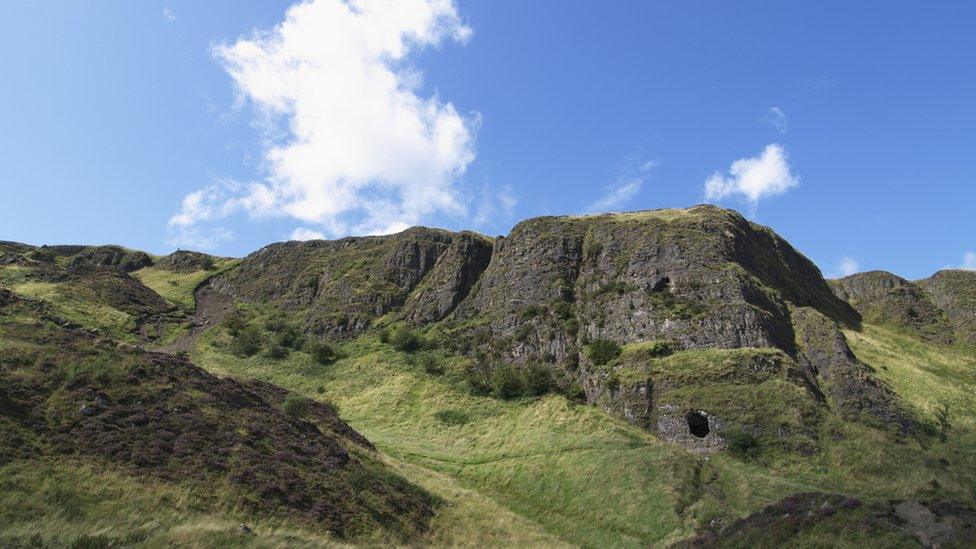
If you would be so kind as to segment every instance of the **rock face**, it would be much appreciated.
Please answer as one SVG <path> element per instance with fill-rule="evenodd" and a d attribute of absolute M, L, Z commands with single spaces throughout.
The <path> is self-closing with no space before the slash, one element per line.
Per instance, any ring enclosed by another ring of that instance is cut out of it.
<path fill-rule="evenodd" d="M 972 344 L 976 344 L 976 271 L 952 270 L 943 270 L 928 278 L 917 283 L 928 292 L 935 304 L 943 310 L 950 324 L 954 327 L 956 336 L 959 340 Z"/>
<path fill-rule="evenodd" d="M 694 451 L 706 453 L 725 447 L 725 433 L 735 431 L 801 452 L 815 450 L 817 427 L 832 401 L 849 416 L 863 414 L 908 431 L 913 426 L 892 395 L 849 351 L 838 325 L 857 328 L 862 316 L 844 299 L 898 287 L 911 289 L 911 283 L 856 284 L 854 279 L 830 287 L 815 266 L 770 229 L 750 222 L 734 211 L 708 206 L 592 216 L 543 217 L 520 222 L 508 236 L 493 242 L 477 234 L 415 228 L 390 236 L 274 244 L 246 257 L 238 267 L 213 280 L 210 287 L 240 301 L 262 304 L 298 317 L 309 334 L 348 338 L 364 332 L 380 316 L 418 327 L 438 323 L 460 349 L 485 358 L 487 366 L 535 361 L 558 365 L 555 377 L 565 386 L 580 382 L 588 401 Z M 608 365 L 594 365 L 586 351 L 589 342 L 600 339 L 622 345 L 629 353 Z M 664 342 L 677 358 L 648 356 L 628 351 L 653 341 Z M 661 368 L 670 363 L 713 372 L 716 377 L 677 376 Z M 698 417 L 709 425 L 702 437 L 691 431 Z M 922 290 L 907 292 L 926 304 Z"/>
<path fill-rule="evenodd" d="M 852 275 L 829 282 L 838 297 L 850 303 L 862 316 L 865 322 L 890 326 L 911 331 L 932 342 L 947 344 L 954 340 L 953 330 L 941 308 L 936 305 L 929 293 L 921 286 L 890 273 L 882 271 L 874 271 Z"/>
<path fill-rule="evenodd" d="M 776 347 L 792 352 L 794 339 L 787 304 L 815 306 L 836 320 L 856 325 L 857 313 L 833 294 L 814 265 L 768 229 L 749 222 L 736 213 L 706 205 L 684 210 L 668 210 L 583 217 L 535 218 L 516 225 L 509 237 L 499 241 L 477 290 L 459 307 L 456 316 L 461 320 L 480 319 L 493 340 L 509 340 L 511 358 L 553 357 L 556 361 L 576 352 L 581 341 L 603 337 L 621 343 L 667 339 L 686 349 L 703 348 Z"/>
<path fill-rule="evenodd" d="M 144 252 L 131 250 L 117 246 L 95 246 L 88 247 L 73 257 L 69 266 L 76 267 L 83 266 L 116 267 L 126 272 L 130 272 L 153 265 L 152 258 Z"/>
<path fill-rule="evenodd" d="M 915 427 L 910 415 L 898 404 L 896 394 L 882 382 L 872 375 L 869 369 L 858 360 L 850 349 L 843 334 L 838 330 L 836 325 L 813 308 L 804 307 L 794 310 L 793 319 L 797 335 L 800 362 L 808 371 L 811 379 L 822 378 L 825 382 L 826 394 L 830 396 L 845 418 L 852 420 L 867 420 L 895 427 L 903 433 L 912 432 Z"/>
<path fill-rule="evenodd" d="M 158 260 L 155 265 L 160 268 L 176 272 L 188 273 L 208 269 L 208 263 L 211 267 L 215 258 L 207 254 L 192 251 L 178 250 Z"/>
<path fill-rule="evenodd" d="M 404 305 L 413 290 L 420 288 L 412 301 L 410 310 L 414 319 L 438 320 L 462 298 L 478 276 L 491 246 L 486 240 L 471 233 L 456 233 L 418 227 L 394 235 L 344 239 L 332 241 L 287 242 L 268 246 L 246 257 L 236 269 L 214 281 L 214 288 L 227 293 L 241 301 L 263 303 L 294 314 L 304 323 L 307 332 L 334 337 L 355 336 L 368 328 L 373 320 Z"/>

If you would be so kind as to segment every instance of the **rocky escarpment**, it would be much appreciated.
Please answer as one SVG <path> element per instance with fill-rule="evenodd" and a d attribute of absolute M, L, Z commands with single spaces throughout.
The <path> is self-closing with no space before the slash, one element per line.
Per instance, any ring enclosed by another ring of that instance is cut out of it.
<path fill-rule="evenodd" d="M 833 294 L 816 267 L 770 230 L 749 222 L 736 213 L 706 205 L 684 210 L 668 210 L 580 217 L 538 218 L 518 224 L 508 237 L 500 240 L 476 292 L 458 307 L 457 320 L 477 323 L 495 341 L 508 341 L 507 355 L 515 360 L 548 357 L 558 361 L 577 352 L 584 341 L 601 338 L 623 343 L 666 339 L 685 349 L 704 348 L 777 347 L 793 353 L 794 341 L 788 305 L 813 306 L 838 321 L 853 325 L 859 321 L 857 313 Z"/>
<path fill-rule="evenodd" d="M 917 284 L 926 290 L 935 304 L 943 310 L 949 322 L 953 327 L 958 340 L 971 344 L 976 344 L 976 271 L 956 270 L 943 270 L 938 272 L 931 277 L 917 282 Z"/>
<path fill-rule="evenodd" d="M 838 297 L 850 303 L 862 316 L 865 322 L 894 327 L 915 333 L 928 341 L 946 344 L 951 343 L 955 338 L 952 325 L 948 321 L 943 311 L 934 301 L 932 296 L 920 285 L 884 271 L 873 271 L 851 275 L 840 279 L 829 281 Z"/>
<path fill-rule="evenodd" d="M 344 538 L 382 530 L 405 541 L 425 530 L 436 502 L 433 497 L 394 474 L 375 456 L 371 444 L 340 419 L 333 408 L 306 400 L 301 413 L 286 413 L 282 403 L 289 396 L 286 391 L 257 382 L 246 383 L 215 377 L 177 356 L 147 352 L 77 329 L 49 314 L 47 306 L 0 289 L 0 466 L 14 460 L 61 460 L 118 468 L 134 476 L 147 477 L 213 496 L 214 504 L 262 516 L 287 518 Z"/>
<path fill-rule="evenodd" d="M 833 322 L 819 312 L 809 307 L 795 309 L 792 316 L 797 335 L 799 361 L 805 368 L 810 380 L 815 383 L 817 379 L 824 380 L 817 387 L 823 389 L 846 419 L 857 421 L 866 421 L 884 426 L 891 426 L 905 434 L 916 428 L 910 414 L 901 406 L 895 393 L 886 385 L 875 377 L 868 366 L 861 363 L 850 349 L 844 336 Z"/>
<path fill-rule="evenodd" d="M 243 302 L 263 304 L 295 315 L 309 333 L 334 337 L 347 337 L 362 333 L 376 318 L 403 307 L 410 297 L 406 315 L 415 322 L 429 322 L 439 320 L 464 298 L 484 268 L 491 246 L 488 240 L 473 233 L 458 233 L 417 227 L 394 235 L 343 239 L 334 241 L 287 242 L 268 246 L 246 257 L 236 269 L 214 280 L 211 286 Z"/>
<path fill-rule="evenodd" d="M 707 451 L 725 446 L 724 433 L 736 431 L 805 453 L 815 448 L 817 425 L 831 405 L 911 431 L 910 421 L 894 398 L 850 352 L 837 326 L 858 327 L 861 315 L 827 285 L 816 266 L 770 229 L 750 222 L 735 212 L 707 205 L 691 208 L 589 216 L 542 217 L 521 222 L 507 235 L 492 242 L 479 235 L 416 228 L 388 236 L 274 244 L 246 257 L 237 268 L 213 280 L 210 287 L 235 299 L 290 313 L 302 321 L 307 333 L 336 337 L 354 336 L 368 329 L 377 318 L 422 327 L 436 323 L 451 345 L 481 359 L 489 369 L 501 364 L 548 363 L 561 386 L 581 385 L 589 401 L 688 448 Z M 632 352 L 610 363 L 594 363 L 587 350 L 591 341 L 611 341 L 628 351 L 656 341 L 666 346 L 669 358 Z M 713 371 L 718 378 L 671 375 L 666 364 L 692 364 L 689 370 Z M 711 425 L 703 437 L 688 435 L 699 416 Z M 698 351 L 744 350 L 734 357 Z"/>

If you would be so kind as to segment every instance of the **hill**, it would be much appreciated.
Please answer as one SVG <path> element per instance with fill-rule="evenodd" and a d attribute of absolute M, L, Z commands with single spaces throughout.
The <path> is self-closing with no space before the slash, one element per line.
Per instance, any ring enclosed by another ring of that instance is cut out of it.
<path fill-rule="evenodd" d="M 309 406 L 307 420 L 377 476 L 362 481 L 379 492 L 342 508 L 344 521 L 357 525 L 353 539 L 397 539 L 436 545 L 644 546 L 683 543 L 707 546 L 756 543 L 851 546 L 864 543 L 968 545 L 974 538 L 968 525 L 976 495 L 975 365 L 970 339 L 976 281 L 970 272 L 944 271 L 916 283 L 885 273 L 867 273 L 827 282 L 814 264 L 772 231 L 730 210 L 700 206 L 683 210 L 536 218 L 519 223 L 508 236 L 496 238 L 418 227 L 394 235 L 273 244 L 237 261 L 181 251 L 161 259 L 114 247 L 41 247 L 4 243 L 0 260 L 0 286 L 45 301 L 46 315 L 62 316 L 68 329 L 132 350 L 177 372 L 191 372 L 215 392 L 236 387 L 279 414 L 286 399 L 306 398 L 323 406 Z M 286 508 L 240 508 L 241 492 L 228 492 L 220 504 L 202 507 L 220 524 L 233 524 L 243 511 L 251 524 L 278 520 L 306 544 L 348 535 Z M 165 474 L 132 474 L 128 456 L 112 465 L 139 485 L 174 481 Z M 770 531 L 769 518 L 789 507 L 812 516 Z M 286 491 L 298 498 L 325 492 L 308 483 Z M 300 458 L 288 477 L 312 484 Z M 18 330 L 7 341 L 46 347 Z M 109 311 L 127 322 L 106 322 L 90 310 Z M 9 467 L 41 460 L 31 454 L 12 457 Z M 256 541 L 274 543 L 274 534 L 262 524 Z M 90 533 L 90 523 L 80 520 L 70 527 Z M 252 452 L 236 466 L 266 458 Z M 38 249 L 54 255 L 53 261 L 37 260 Z M 85 431 L 71 423 L 64 432 L 73 436 Z M 0 532 L 17 532 L 8 521 Z"/>

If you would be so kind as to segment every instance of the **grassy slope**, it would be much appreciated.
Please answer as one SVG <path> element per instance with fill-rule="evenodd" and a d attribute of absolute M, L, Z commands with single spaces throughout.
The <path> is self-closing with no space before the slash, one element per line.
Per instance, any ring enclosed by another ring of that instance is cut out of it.
<path fill-rule="evenodd" d="M 169 270 L 153 266 L 134 271 L 131 275 L 172 303 L 178 305 L 186 311 L 192 313 L 195 305 L 194 291 L 200 283 L 229 269 L 238 264 L 240 260 L 236 259 L 216 258 L 214 264 L 214 270 L 200 270 L 188 273 Z"/>
<path fill-rule="evenodd" d="M 314 366 L 305 353 L 297 352 L 280 361 L 258 356 L 242 360 L 225 352 L 228 337 L 218 330 L 205 335 L 193 357 L 198 364 L 222 374 L 263 379 L 316 398 L 326 398 L 339 405 L 341 415 L 395 461 L 412 469 L 411 480 L 421 483 L 433 476 L 475 491 L 563 541 L 590 546 L 634 546 L 679 539 L 695 526 L 719 516 L 741 516 L 790 493 L 808 491 L 847 493 L 869 499 L 951 497 L 973 502 L 976 476 L 972 422 L 972 391 L 976 365 L 965 351 L 934 346 L 869 325 L 862 333 L 847 333 L 856 352 L 896 389 L 930 427 L 935 403 L 948 399 L 958 421 L 955 431 L 945 445 L 929 434 L 920 441 L 828 416 L 820 429 L 821 452 L 806 457 L 769 448 L 758 462 L 743 462 L 721 454 L 703 462 L 594 408 L 572 404 L 557 395 L 511 402 L 469 395 L 461 379 L 462 359 L 440 354 L 446 374 L 432 377 L 413 359 L 368 336 L 344 345 L 345 358 L 330 366 Z M 438 522 L 432 539 L 478 542 L 477 532 L 463 518 Z M 465 425 L 444 425 L 434 414 L 446 410 L 460 411 L 470 419 Z"/>
<path fill-rule="evenodd" d="M 78 324 L 101 330 L 122 340 L 129 341 L 133 340 L 132 332 L 136 326 L 135 317 L 109 306 L 80 298 L 76 293 L 62 290 L 62 284 L 34 281 L 27 278 L 30 269 L 14 265 L 0 267 L 0 287 L 9 289 L 21 295 L 49 302 L 55 309 L 58 315 Z"/>
<path fill-rule="evenodd" d="M 14 462 L 0 468 L 0 547 L 31 540 L 31 545 L 62 545 L 84 547 L 102 547 L 143 542 L 151 546 L 187 545 L 201 547 L 224 546 L 318 546 L 335 544 L 328 536 L 285 523 L 261 523 L 242 518 L 230 508 L 214 513 L 209 501 L 211 494 L 202 494 L 190 487 L 133 477 L 100 464 L 81 463 L 77 460 L 52 461 Z M 244 521 L 259 535 L 253 536 L 243 535 L 236 529 Z"/>
<path fill-rule="evenodd" d="M 559 395 L 511 402 L 469 395 L 460 379 L 461 360 L 442 356 L 447 373 L 439 377 L 429 375 L 405 355 L 366 337 L 344 346 L 345 359 L 328 366 L 313 366 L 305 353 L 295 353 L 277 362 L 260 356 L 243 360 L 223 352 L 226 335 L 212 332 L 205 336 L 192 358 L 201 366 L 222 374 L 263 379 L 313 397 L 326 398 L 339 405 L 341 416 L 376 444 L 385 454 L 416 469 L 415 482 L 432 475 L 446 478 L 491 499 L 563 541 L 592 546 L 636 546 L 676 539 L 689 533 L 694 524 L 723 514 L 741 515 L 784 494 L 809 487 L 769 476 L 757 468 L 744 466 L 721 455 L 706 463 L 590 406 L 574 405 Z M 437 522 L 432 538 L 477 543 L 481 534 L 462 520 Z M 467 424 L 447 426 L 435 417 L 436 412 L 455 409 L 469 416 Z"/>

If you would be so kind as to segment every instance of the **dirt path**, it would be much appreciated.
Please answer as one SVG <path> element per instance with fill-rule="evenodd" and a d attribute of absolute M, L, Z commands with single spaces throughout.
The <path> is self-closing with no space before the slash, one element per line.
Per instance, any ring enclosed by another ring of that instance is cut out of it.
<path fill-rule="evenodd" d="M 208 282 L 195 291 L 196 310 L 191 318 L 191 329 L 189 333 L 182 336 L 173 342 L 158 348 L 157 351 L 166 353 L 189 352 L 204 331 L 222 321 L 233 308 L 233 299 L 229 296 L 213 289 Z"/>

